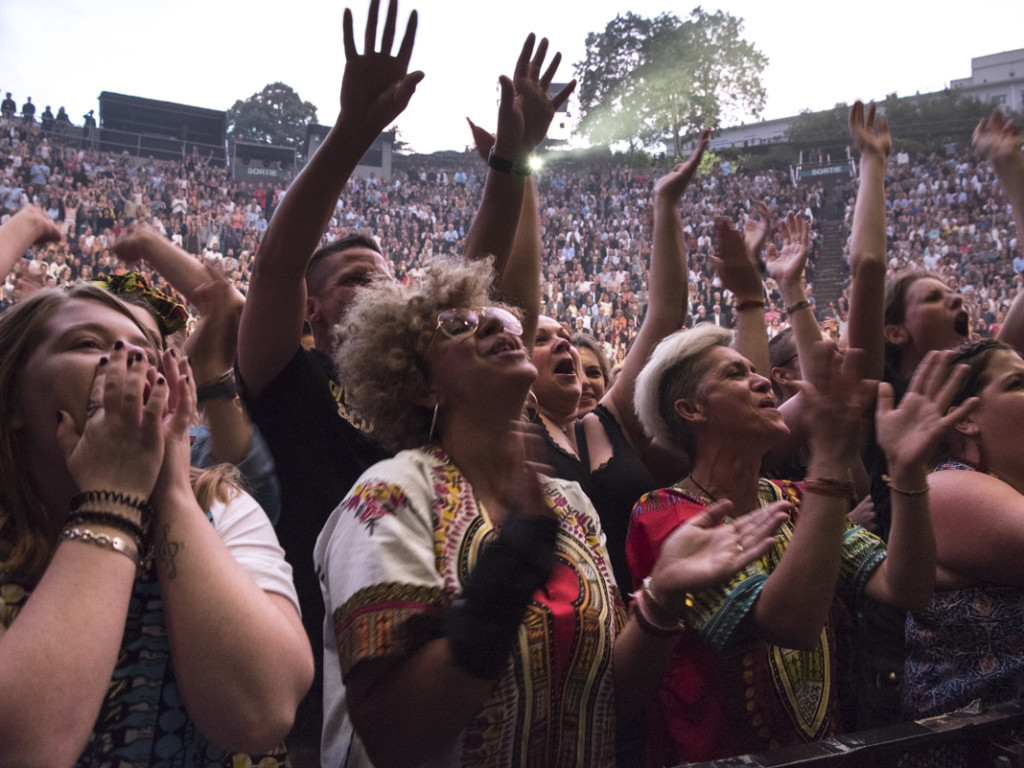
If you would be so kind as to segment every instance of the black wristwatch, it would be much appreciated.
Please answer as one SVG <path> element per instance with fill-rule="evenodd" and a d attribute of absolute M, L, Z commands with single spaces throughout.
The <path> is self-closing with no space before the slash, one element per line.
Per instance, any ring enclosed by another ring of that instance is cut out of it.
<path fill-rule="evenodd" d="M 533 172 L 528 158 L 524 161 L 520 162 L 508 160 L 496 156 L 492 146 L 488 158 L 488 163 L 489 167 L 499 172 L 515 176 L 530 176 Z"/>

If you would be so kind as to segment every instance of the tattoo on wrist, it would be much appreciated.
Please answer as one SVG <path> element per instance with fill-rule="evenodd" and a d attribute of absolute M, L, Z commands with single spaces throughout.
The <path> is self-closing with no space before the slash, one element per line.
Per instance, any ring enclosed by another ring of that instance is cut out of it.
<path fill-rule="evenodd" d="M 175 559 L 180 550 L 184 548 L 184 542 L 170 540 L 170 524 L 164 524 L 161 537 L 156 549 L 156 559 L 161 562 L 166 573 L 167 578 L 171 580 L 175 579 L 177 574 Z"/>

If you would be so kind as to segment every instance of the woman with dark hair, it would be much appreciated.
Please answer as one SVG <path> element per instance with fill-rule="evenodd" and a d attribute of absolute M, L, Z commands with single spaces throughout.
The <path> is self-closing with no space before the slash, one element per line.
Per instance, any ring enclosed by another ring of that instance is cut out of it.
<path fill-rule="evenodd" d="M 581 418 L 592 411 L 603 398 L 609 383 L 609 361 L 599 341 L 589 334 L 582 332 L 577 332 L 571 336 L 571 343 L 578 351 L 580 358 L 582 372 L 581 385 L 581 394 L 577 411 L 577 418 Z"/>
<path fill-rule="evenodd" d="M 1024 697 L 1024 545 L 1024 457 L 1020 437 L 1024 424 L 1024 361 L 1012 347 L 994 340 L 984 340 L 960 346 L 952 359 L 970 369 L 953 400 L 954 405 L 977 399 L 975 410 L 957 421 L 941 453 L 941 461 L 920 491 L 929 493 L 937 547 L 937 587 L 928 606 L 908 616 L 906 673 L 903 690 L 904 712 L 914 719 L 949 712 L 980 698 L 985 704 Z"/>
<path fill-rule="evenodd" d="M 948 357 L 934 354 L 921 365 L 900 408 L 893 410 L 891 387 L 878 386 L 877 435 L 890 461 L 895 515 L 889 549 L 875 536 L 847 522 L 852 472 L 857 461 L 862 411 L 871 398 L 871 386 L 861 380 L 862 353 L 849 349 L 841 362 L 832 345 L 820 341 L 802 363 L 808 380 L 801 385 L 802 423 L 808 435 L 807 479 L 800 483 L 762 479 L 760 470 L 764 454 L 790 435 L 766 378 L 754 371 L 749 361 L 732 347 L 733 333 L 715 326 L 705 325 L 670 336 L 658 346 L 637 382 L 636 411 L 650 435 L 674 445 L 690 457 L 690 472 L 674 485 L 644 496 L 633 511 L 626 553 L 635 579 L 646 578 L 670 530 L 715 502 L 727 499 L 740 511 L 785 498 L 794 510 L 772 550 L 723 586 L 693 593 L 689 621 L 696 630 L 675 647 L 671 669 L 650 712 L 650 756 L 659 765 L 721 758 L 829 737 L 843 726 L 835 716 L 836 629 L 840 602 L 854 608 L 864 596 L 906 608 L 918 608 L 928 600 L 934 581 L 934 547 L 926 497 L 917 492 L 924 484 L 927 457 L 943 429 L 966 411 L 963 407 L 942 415 L 963 370 L 947 379 Z"/>
<path fill-rule="evenodd" d="M 157 331 L 126 304 L 98 287 L 80 286 L 67 293 L 43 289 L 0 316 L 0 702 L 0 763 L 15 765 L 230 765 L 233 751 L 263 753 L 245 759 L 273 766 L 286 759 L 278 746 L 290 728 L 297 705 L 311 682 L 313 659 L 300 623 L 291 572 L 262 510 L 223 473 L 190 476 L 188 430 L 196 398 L 189 363 L 162 347 Z"/>
<path fill-rule="evenodd" d="M 614 766 L 615 718 L 638 712 L 656 685 L 678 634 L 686 593 L 721 581 L 770 545 L 781 504 L 745 516 L 734 527 L 713 525 L 732 505 L 717 506 L 670 537 L 628 619 L 614 588 L 601 527 L 593 508 L 576 484 L 535 474 L 525 449 L 520 414 L 538 372 L 528 356 L 518 315 L 489 298 L 492 274 L 486 264 L 438 261 L 414 284 L 382 283 L 358 294 L 339 329 L 347 340 L 335 353 L 353 402 L 376 426 L 375 434 L 390 447 L 404 450 L 367 470 L 328 520 L 314 552 L 327 610 L 325 626 L 325 720 L 322 756 L 325 765 L 420 764 L 443 765 Z"/>
<path fill-rule="evenodd" d="M 631 406 L 636 378 L 657 341 L 681 327 L 686 313 L 687 267 L 679 202 L 698 167 L 709 140 L 709 131 L 702 132 L 690 157 L 659 180 L 654 189 L 653 247 L 649 275 L 651 290 L 648 314 L 622 364 L 622 371 L 588 414 L 579 414 L 580 393 L 583 387 L 579 352 L 570 343 L 570 334 L 552 318 L 540 317 L 532 357 L 539 373 L 533 391 L 536 407 L 535 420 L 544 427 L 548 446 L 548 461 L 560 477 L 578 481 L 597 508 L 606 536 L 616 582 L 624 598 L 631 593 L 631 579 L 624 554 L 629 512 L 638 497 L 679 475 L 686 463 L 681 455 L 651 445 Z"/>

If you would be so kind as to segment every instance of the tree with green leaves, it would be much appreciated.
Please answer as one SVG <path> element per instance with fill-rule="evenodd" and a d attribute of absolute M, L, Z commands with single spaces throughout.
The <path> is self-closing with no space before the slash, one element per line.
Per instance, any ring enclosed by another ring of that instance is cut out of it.
<path fill-rule="evenodd" d="M 228 111 L 228 132 L 235 140 L 301 149 L 305 143 L 307 126 L 317 122 L 317 109 L 311 102 L 301 100 L 297 92 L 283 82 L 275 82 L 264 87 L 262 91 L 244 100 L 238 100 Z"/>
<path fill-rule="evenodd" d="M 637 111 L 639 103 L 638 83 L 632 74 L 644 63 L 644 49 L 647 41 L 655 31 L 679 24 L 679 20 L 671 14 L 663 14 L 654 19 L 648 19 L 631 12 L 617 16 L 607 24 L 603 33 L 589 33 L 586 40 L 586 58 L 575 65 L 581 118 L 578 130 L 594 144 L 605 145 L 621 142 L 628 143 L 631 153 L 637 149 L 639 142 Z"/>
<path fill-rule="evenodd" d="M 726 119 L 737 121 L 746 115 L 760 116 L 767 96 L 760 77 L 768 58 L 742 37 L 743 20 L 722 11 L 710 13 L 697 6 L 684 21 L 668 12 L 650 20 L 631 13 L 612 19 L 603 32 L 588 34 L 586 58 L 575 67 L 580 84 L 580 133 L 595 143 L 629 142 L 631 147 L 671 139 L 675 158 L 682 157 L 684 144 L 705 126 L 720 127 Z"/>
<path fill-rule="evenodd" d="M 788 139 L 793 143 L 806 147 L 844 146 L 849 144 L 849 116 L 850 108 L 848 104 L 840 102 L 830 109 L 815 112 L 805 110 L 791 120 L 787 132 Z"/>

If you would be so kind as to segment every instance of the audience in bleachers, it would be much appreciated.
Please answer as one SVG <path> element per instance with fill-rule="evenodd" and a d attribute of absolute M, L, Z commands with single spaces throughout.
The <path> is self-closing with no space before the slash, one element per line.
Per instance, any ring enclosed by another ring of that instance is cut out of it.
<path fill-rule="evenodd" d="M 90 393 L 76 438 L 100 435 L 102 448 L 80 472 L 63 410 L 51 454 L 68 465 L 57 491 L 33 489 L 53 518 L 124 450 L 97 409 L 121 412 L 114 426 L 150 451 L 131 511 L 78 509 L 80 519 L 114 531 L 46 530 L 31 564 L 13 513 L 34 514 L 0 497 L 5 563 L 44 599 L 69 557 L 66 539 L 121 552 L 143 567 L 153 546 L 146 523 L 151 493 L 158 523 L 183 505 L 160 505 L 171 462 L 178 492 L 187 487 L 185 465 L 146 431 L 145 413 L 158 410 L 168 374 L 175 445 L 185 445 L 185 410 L 205 401 L 211 441 L 224 445 L 217 406 L 229 407 L 241 458 L 255 435 L 235 394 L 267 439 L 265 472 L 280 479 L 280 534 L 317 664 L 313 698 L 299 703 L 311 669 L 296 662 L 283 708 L 256 747 L 269 750 L 294 716 L 292 765 L 314 765 L 326 697 L 323 756 L 417 762 L 440 752 L 463 756 L 483 751 L 510 765 L 519 740 L 528 764 L 634 764 L 655 753 L 668 764 L 820 738 L 861 722 L 840 709 L 839 675 L 851 657 L 844 621 L 872 615 L 862 596 L 912 610 L 926 605 L 936 583 L 927 477 L 930 450 L 952 423 L 977 442 L 949 456 L 983 470 L 995 465 L 969 425 L 976 402 L 945 408 L 967 370 L 948 366 L 952 345 L 1004 333 L 996 354 L 1017 362 L 1024 264 L 1019 241 L 1024 195 L 1020 137 L 1000 116 L 979 127 L 974 152 L 890 156 L 888 124 L 858 102 L 851 111 L 851 143 L 860 156 L 859 173 L 831 199 L 849 199 L 844 211 L 827 210 L 822 182 L 794 184 L 788 170 L 750 171 L 723 163 L 697 174 L 708 137 L 705 131 L 686 164 L 637 170 L 615 161 L 558 158 L 533 177 L 524 164 L 574 84 L 550 96 L 558 54 L 541 74 L 548 41 L 528 37 L 512 78 L 504 78 L 496 135 L 469 124 L 488 169 L 475 158 L 399 157 L 392 179 L 351 175 L 369 142 L 403 111 L 423 73 L 407 72 L 417 16 L 393 55 L 396 7 L 392 1 L 380 50 L 356 53 L 350 12 L 345 17 L 346 71 L 338 123 L 292 185 L 243 183 L 199 151 L 172 161 L 100 151 L 91 112 L 81 135 L 65 115 L 4 99 L 0 115 L 0 306 L 6 329 L 44 303 L 99 312 L 111 331 L 89 348 Z M 121 354 L 123 331 L 149 325 L 94 287 L 55 291 L 136 269 L 142 291 L 189 306 L 179 323 L 217 344 L 210 360 Z M 53 443 L 47 414 L 27 411 L 21 367 L 12 356 L 0 360 L 13 405 L 5 425 L 14 446 L 28 425 Z M 519 667 L 569 669 L 565 681 L 544 673 L 549 698 L 568 704 L 541 738 L 534 714 L 507 715 L 537 682 Z M 813 279 L 825 257 L 846 263 L 838 300 L 814 303 Z M 846 518 L 870 476 L 881 539 Z M 152 586 L 173 598 L 174 560 L 165 529 Z M 101 670 L 88 679 L 91 704 L 101 695 L 118 637 L 97 645 Z M 523 403 L 549 448 L 543 458 L 524 447 Z M 875 430 L 863 455 L 857 426 L 877 392 Z M 826 254 L 822 227 L 832 214 L 847 243 Z M 572 690 L 592 685 L 594 711 L 577 717 Z M 33 626 L 8 610 L 0 629 L 16 639 Z M 290 603 L 285 646 L 306 650 Z M 660 685 L 661 721 L 636 716 Z M 1013 399 L 982 377 L 975 385 L 998 405 Z M 237 655 L 243 671 L 266 652 L 246 645 Z M 32 349 L 41 338 L 9 332 L 10 347 Z M 670 704 L 686 692 L 701 694 L 694 712 Z M 557 612 L 559 647 L 538 626 Z M 595 598 L 589 614 L 559 579 Z M 251 748 L 230 717 L 228 746 Z M 87 738 L 88 708 L 65 751 Z M 774 498 L 804 505 L 804 517 L 768 503 Z M 761 479 L 772 466 L 788 467 L 782 483 Z M 188 710 L 196 722 L 220 722 L 213 712 Z M 563 652 L 589 640 L 593 658 Z M 767 375 L 788 398 L 778 410 Z M 216 541 L 191 516 L 198 542 Z M 900 640 L 879 641 L 902 661 Z M 506 572 L 521 576 L 512 592 L 501 581 Z M 534 458 L 554 477 L 537 480 Z M 975 485 L 968 472 L 946 479 Z M 117 585 L 127 600 L 130 572 Z M 813 712 L 792 710 L 813 698 Z"/>

